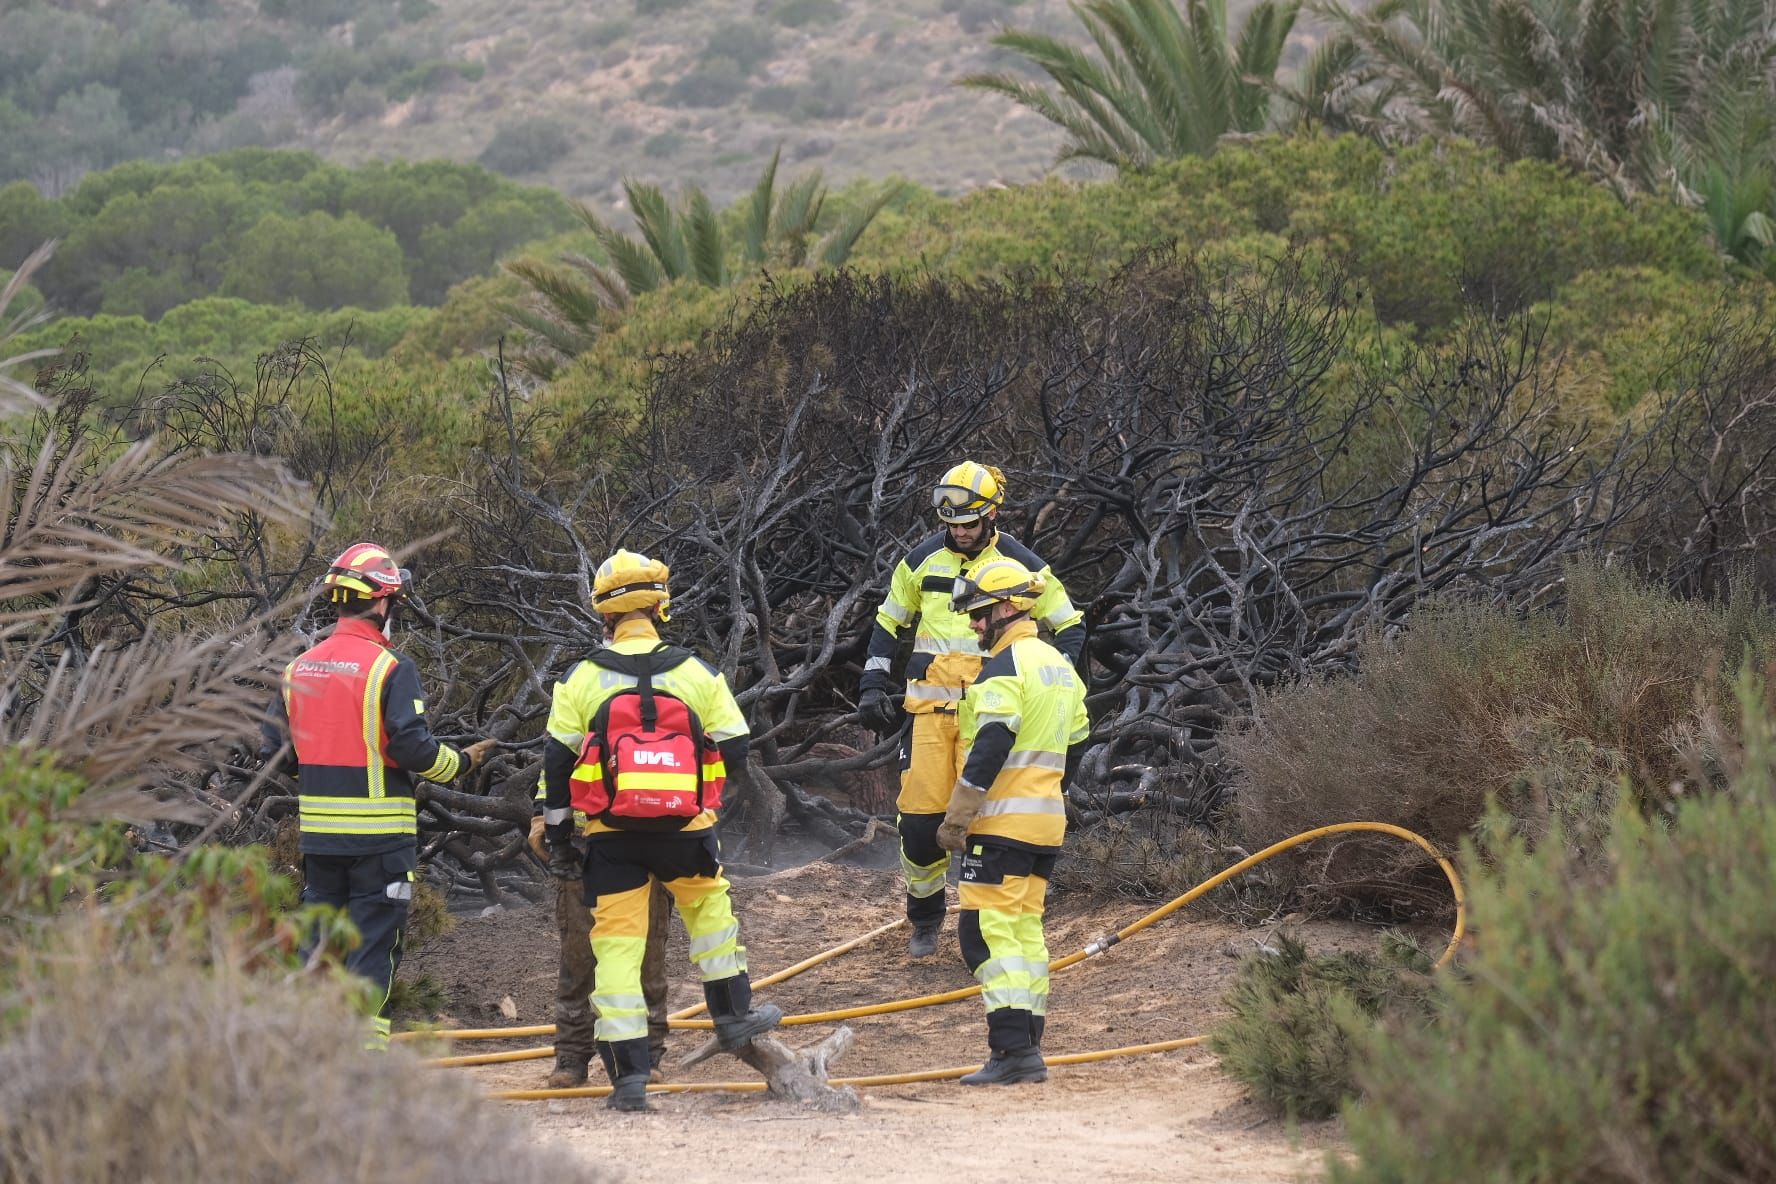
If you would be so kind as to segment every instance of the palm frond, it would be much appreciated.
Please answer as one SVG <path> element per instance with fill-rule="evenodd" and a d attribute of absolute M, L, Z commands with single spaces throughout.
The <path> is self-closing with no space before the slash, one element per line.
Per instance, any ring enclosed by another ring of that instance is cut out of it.
<path fill-rule="evenodd" d="M 1150 0 L 1090 0 L 1073 8 L 1098 56 L 1053 36 L 1010 28 L 993 37 L 994 45 L 1020 55 L 1048 77 L 1052 90 L 1003 73 L 974 74 L 959 80 L 961 85 L 997 93 L 1038 114 L 1068 133 L 1058 159 L 1098 159 L 1122 169 L 1145 167 L 1154 160 L 1212 152 L 1222 136 L 1233 131 L 1259 131 L 1274 124 L 1272 100 L 1283 53 L 1303 0 L 1265 0 L 1249 15 L 1237 38 L 1231 38 L 1225 0 Z"/>
<path fill-rule="evenodd" d="M 796 180 L 779 197 L 773 220 L 773 237 L 785 266 L 800 267 L 807 263 L 809 238 L 813 234 L 826 198 L 826 189 L 820 174 L 816 171 Z"/>
<path fill-rule="evenodd" d="M 612 228 L 606 228 L 599 236 L 600 244 L 611 259 L 612 265 L 628 293 L 636 295 L 653 290 L 661 285 L 666 278 L 656 258 L 646 247 Z"/>
<path fill-rule="evenodd" d="M 863 204 L 847 212 L 835 227 L 822 240 L 818 250 L 819 262 L 826 267 L 836 268 L 844 266 L 859 237 L 883 210 L 904 189 L 900 182 L 892 182 L 885 186 L 873 197 Z"/>
<path fill-rule="evenodd" d="M 99 646 L 77 664 L 72 649 L 63 649 L 38 687 L 15 677 L 0 693 L 0 743 L 51 750 L 98 791 L 82 803 L 85 813 L 142 818 L 165 814 L 139 792 L 163 781 L 169 771 L 200 768 L 218 745 L 253 733 L 279 681 L 281 667 L 300 646 L 295 634 L 276 635 L 251 626 L 203 637 L 150 635 L 126 647 Z"/>
<path fill-rule="evenodd" d="M 767 259 L 767 246 L 771 230 L 775 182 L 781 156 L 780 144 L 755 185 L 743 214 L 742 229 L 743 236 L 742 249 L 745 262 L 754 267 L 764 264 Z"/>
<path fill-rule="evenodd" d="M 562 262 L 583 274 L 602 306 L 608 310 L 620 311 L 628 307 L 632 300 L 632 293 L 622 274 L 611 266 L 578 253 L 567 253 L 562 256 Z"/>
<path fill-rule="evenodd" d="M 638 226 L 659 270 L 668 281 L 687 277 L 692 272 L 687 248 L 676 217 L 659 188 L 653 185 L 625 179 L 624 189 Z M 627 269 L 613 251 L 613 260 L 627 279 Z"/>
<path fill-rule="evenodd" d="M 282 524 L 301 521 L 311 512 L 297 485 L 278 462 L 259 457 L 189 453 L 166 457 L 157 455 L 151 442 L 133 444 L 96 472 L 89 471 L 85 449 L 64 449 L 52 435 L 42 442 L 30 472 L 22 472 L 10 456 L 0 466 L 0 517 L 7 531 L 0 543 L 0 637 L 12 634 L 31 622 L 65 614 L 99 591 L 92 581 L 133 568 L 175 565 L 181 549 L 194 537 L 217 529 L 231 515 L 250 511 Z"/>
<path fill-rule="evenodd" d="M 6 313 L 30 279 L 50 258 L 55 248 L 54 240 L 40 245 L 17 268 L 0 291 L 0 417 L 9 416 L 42 404 L 43 400 L 32 386 L 13 377 L 10 372 L 28 363 L 54 356 L 56 350 L 38 350 L 4 357 L 8 343 L 48 319 L 43 309 L 8 321 Z"/>
<path fill-rule="evenodd" d="M 718 216 L 703 189 L 691 187 L 680 222 L 690 264 L 690 273 L 698 282 L 710 287 L 724 287 L 728 281 L 725 250 L 725 239 Z"/>
<path fill-rule="evenodd" d="M 501 305 L 501 311 L 513 323 L 539 340 L 551 351 L 567 358 L 577 357 L 596 343 L 597 335 L 530 308 L 516 305 Z M 525 363 L 530 371 L 546 381 L 552 376 L 557 366 L 553 357 L 532 357 L 526 358 Z"/>
<path fill-rule="evenodd" d="M 564 268 L 529 259 L 507 261 L 504 266 L 506 271 L 520 279 L 545 303 L 559 321 L 581 332 L 595 332 L 604 306 L 600 296 L 586 283 Z"/>

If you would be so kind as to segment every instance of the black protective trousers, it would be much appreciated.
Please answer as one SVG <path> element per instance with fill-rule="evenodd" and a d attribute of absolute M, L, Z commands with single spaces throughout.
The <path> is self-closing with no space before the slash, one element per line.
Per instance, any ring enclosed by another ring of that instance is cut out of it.
<path fill-rule="evenodd" d="M 303 903 L 327 905 L 344 910 L 360 934 L 361 944 L 347 955 L 345 968 L 371 981 L 377 987 L 378 1009 L 375 1028 L 385 1038 L 389 1027 L 388 1012 L 393 979 L 403 953 L 402 944 L 411 906 L 418 850 L 409 846 L 395 851 L 362 855 L 304 854 Z"/>

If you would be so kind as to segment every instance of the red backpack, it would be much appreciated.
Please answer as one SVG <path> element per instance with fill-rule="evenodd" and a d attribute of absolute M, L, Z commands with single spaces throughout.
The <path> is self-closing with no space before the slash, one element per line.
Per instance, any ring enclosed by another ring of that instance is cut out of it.
<path fill-rule="evenodd" d="M 705 733 L 696 713 L 683 700 L 653 687 L 653 678 L 695 658 L 687 649 L 665 645 L 645 654 L 627 655 L 606 648 L 589 659 L 600 668 L 637 678 L 637 686 L 620 691 L 601 706 L 591 724 L 569 783 L 573 807 L 620 829 L 647 831 L 678 831 L 706 809 L 720 809 L 725 773 L 717 743 Z"/>

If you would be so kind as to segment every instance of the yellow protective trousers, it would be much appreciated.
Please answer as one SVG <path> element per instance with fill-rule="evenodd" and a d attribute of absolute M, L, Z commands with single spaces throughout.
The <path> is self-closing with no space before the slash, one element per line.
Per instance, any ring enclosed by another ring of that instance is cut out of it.
<path fill-rule="evenodd" d="M 980 984 L 988 1020 L 989 1048 L 996 1053 L 1019 1053 L 1038 1046 L 1048 1007 L 1050 958 L 1043 930 L 1046 890 L 1057 857 L 1053 851 L 1037 851 L 971 836 L 963 854 L 959 894 L 961 913 L 959 932 L 963 958 Z"/>
<path fill-rule="evenodd" d="M 595 835 L 589 839 L 584 884 L 593 920 L 590 940 L 597 967 L 592 1003 L 596 1013 L 595 1038 L 611 1044 L 647 1038 L 647 1007 L 642 986 L 642 967 L 649 929 L 651 884 L 657 878 L 671 894 L 690 934 L 690 954 L 712 999 L 750 998 L 744 951 L 730 901 L 728 883 L 719 866 L 715 837 L 705 834 L 647 834 L 623 832 Z"/>
<path fill-rule="evenodd" d="M 943 895 L 950 856 L 936 845 L 936 834 L 966 757 L 955 712 L 947 710 L 935 710 L 911 715 L 911 725 L 901 740 L 901 790 L 897 803 L 899 812 L 900 856 L 907 896 L 906 916 L 917 927 L 940 925 L 944 909 Z"/>

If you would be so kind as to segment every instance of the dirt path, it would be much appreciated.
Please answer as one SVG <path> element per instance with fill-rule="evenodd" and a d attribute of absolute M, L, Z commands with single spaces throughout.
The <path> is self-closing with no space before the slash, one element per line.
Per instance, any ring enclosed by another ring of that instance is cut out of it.
<path fill-rule="evenodd" d="M 1293 1126 L 1265 1116 L 1201 1049 L 1053 1069 L 1047 1084 L 976 1091 L 945 1082 L 866 1090 L 860 1113 L 839 1117 L 801 1112 L 754 1094 L 692 1094 L 658 1097 L 653 1115 L 616 1115 L 595 1100 L 513 1103 L 543 1137 L 564 1144 L 613 1178 L 638 1181 L 888 1181 L 964 1174 L 969 1181 L 1297 1181 L 1318 1179 L 1327 1155 L 1343 1147 L 1336 1122 Z M 1144 1043 L 1208 1031 L 1242 952 L 1263 936 L 1223 922 L 1174 916 L 1103 955 L 1055 976 L 1045 1051 L 1054 1054 Z M 452 1020 L 465 1024 L 546 1023 L 554 973 L 554 926 L 545 908 L 463 921 L 450 936 L 418 952 L 408 965 L 442 980 L 453 1000 Z M 738 882 L 735 898 L 755 975 L 869 930 L 895 915 L 898 886 L 892 872 L 813 865 L 764 879 Z M 794 1013 L 966 987 L 972 981 L 957 954 L 952 920 L 936 958 L 909 964 L 898 932 L 760 994 Z M 985 1056 L 984 1024 L 977 999 L 853 1022 L 858 1040 L 836 1071 L 853 1076 L 978 1063 Z M 1140 903 L 1061 899 L 1050 918 L 1049 939 L 1056 957 L 1143 914 Z M 551 1062 L 536 1060 L 465 1070 L 490 1089 L 538 1087 Z M 1315 923 L 1303 935 L 1315 949 L 1372 948 L 1375 931 L 1358 925 Z M 700 1000 L 678 929 L 674 947 L 674 1008 Z M 752 1074 L 732 1058 L 718 1057 L 672 1079 L 710 1081 L 748 1079 Z M 829 1029 L 799 1026 L 783 1032 L 790 1044 L 813 1042 Z M 675 1056 L 701 1043 L 701 1033 L 679 1032 L 671 1040 Z M 498 1001 L 509 995 L 519 1011 L 515 1022 L 498 1015 Z M 475 1043 L 473 1052 L 545 1042 Z"/>

